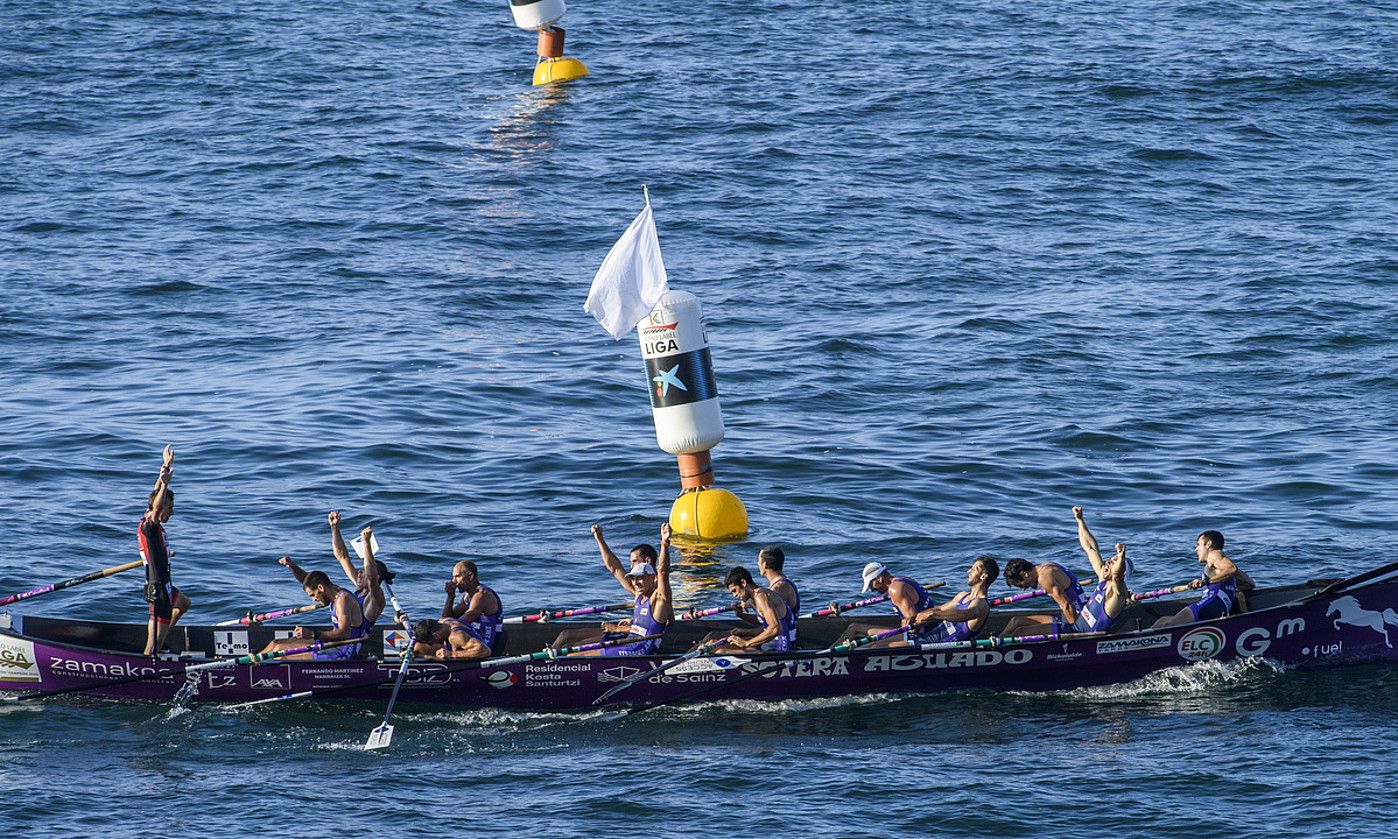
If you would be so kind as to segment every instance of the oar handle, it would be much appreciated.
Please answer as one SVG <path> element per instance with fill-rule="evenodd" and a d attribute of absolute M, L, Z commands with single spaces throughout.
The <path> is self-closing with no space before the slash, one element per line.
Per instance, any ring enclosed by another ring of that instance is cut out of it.
<path fill-rule="evenodd" d="M 554 611 L 542 610 L 536 613 L 504 619 L 503 624 L 519 624 L 550 621 L 549 620 L 630 609 L 635 604 L 623 603 Z"/>
<path fill-rule="evenodd" d="M 1167 588 L 1163 588 L 1157 590 L 1132 594 L 1132 600 L 1138 602 L 1144 600 L 1180 593 L 1189 590 L 1190 586 L 1186 583 Z"/>
<path fill-rule="evenodd" d="M 836 615 L 843 612 L 883 602 L 888 599 L 888 594 L 877 596 L 844 604 L 831 603 L 829 607 L 815 611 L 800 617 L 820 617 Z M 946 580 L 923 584 L 924 590 L 932 590 L 946 586 Z"/>
<path fill-rule="evenodd" d="M 733 611 L 737 608 L 738 604 L 734 603 L 727 606 L 709 608 L 703 610 L 691 611 L 675 618 L 678 621 L 684 621 L 695 620 L 726 612 Z"/>
<path fill-rule="evenodd" d="M 301 606 L 287 608 L 261 613 L 254 613 L 250 612 L 244 617 L 217 625 L 237 625 L 248 626 L 258 624 L 275 619 L 314 611 L 326 607 L 321 604 L 306 604 Z"/>
<path fill-rule="evenodd" d="M 46 585 L 24 592 L 8 596 L 0 599 L 0 607 L 100 579 L 144 565 L 144 560 L 134 560 L 134 561 L 92 572 L 88 574 L 51 584 Z"/>
<path fill-rule="evenodd" d="M 1047 595 L 1047 590 L 1040 588 L 1033 590 L 995 599 L 988 601 L 988 607 L 994 607 L 1009 604 Z M 1095 585 L 1093 581 L 1076 580 L 1075 582 L 1080 586 Z"/>

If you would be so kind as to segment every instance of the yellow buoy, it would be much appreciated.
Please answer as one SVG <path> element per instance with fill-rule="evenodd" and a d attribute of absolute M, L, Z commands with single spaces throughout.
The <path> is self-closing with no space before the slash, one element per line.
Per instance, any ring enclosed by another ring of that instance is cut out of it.
<path fill-rule="evenodd" d="M 744 504 L 736 495 L 722 488 L 709 486 L 686 490 L 674 501 L 670 514 L 670 526 L 676 534 L 706 540 L 739 539 L 748 533 L 748 517 Z"/>
<path fill-rule="evenodd" d="M 541 57 L 536 65 L 533 76 L 533 85 L 538 86 L 578 79 L 588 75 L 588 69 L 580 60 L 569 57 L 563 57 L 553 58 Z"/>

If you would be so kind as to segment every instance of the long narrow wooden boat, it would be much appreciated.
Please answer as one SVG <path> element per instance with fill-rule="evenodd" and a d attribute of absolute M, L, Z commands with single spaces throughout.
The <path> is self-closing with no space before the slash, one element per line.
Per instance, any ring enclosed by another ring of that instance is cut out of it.
<path fill-rule="evenodd" d="M 1128 682 L 1158 670 L 1201 662 L 1261 656 L 1297 668 L 1398 660 L 1398 562 L 1353 577 L 1256 590 L 1245 613 L 1216 620 L 1152 631 L 1154 619 L 1176 612 L 1189 600 L 1147 601 L 1133 605 L 1111 634 L 1069 637 L 1033 643 L 946 648 L 863 648 L 843 654 L 822 653 L 855 621 L 893 626 L 892 618 L 803 618 L 799 630 L 806 651 L 784 654 L 723 655 L 696 658 L 623 690 L 613 699 L 636 704 L 668 701 L 769 700 L 981 688 L 1043 691 Z M 0 614 L 0 691 L 23 694 L 105 685 L 84 693 L 124 700 L 168 701 L 185 682 L 182 666 L 256 651 L 275 635 L 276 628 L 177 627 L 172 636 L 178 657 L 154 659 L 139 654 L 145 638 L 145 626 Z M 586 709 L 606 690 L 691 648 L 705 632 L 735 624 L 730 621 L 692 621 L 670 628 L 660 655 L 640 658 L 560 658 L 487 669 L 461 669 L 462 662 L 423 661 L 411 664 L 400 701 L 419 704 L 535 710 Z M 211 669 L 199 674 L 195 702 L 236 703 L 307 690 L 325 698 L 384 700 L 398 669 L 402 630 L 375 629 L 360 658 L 343 661 L 293 661 Z M 559 622 L 510 626 L 502 656 L 537 651 L 552 641 L 557 632 L 590 624 Z M 994 612 L 988 637 L 1016 612 Z"/>

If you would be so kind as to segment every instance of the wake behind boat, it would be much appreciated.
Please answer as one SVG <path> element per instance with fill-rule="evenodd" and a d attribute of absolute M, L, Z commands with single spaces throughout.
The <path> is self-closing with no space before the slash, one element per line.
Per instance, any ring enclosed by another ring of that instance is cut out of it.
<path fill-rule="evenodd" d="M 842 617 L 802 618 L 798 625 L 803 647 L 792 652 L 701 655 L 639 681 L 612 701 L 636 706 L 718 700 L 775 700 L 968 689 L 1048 691 L 1129 682 L 1158 670 L 1205 661 L 1258 657 L 1301 668 L 1398 660 L 1398 562 L 1349 578 L 1254 590 L 1246 613 L 1152 630 L 1154 621 L 1178 612 L 1185 600 L 1157 600 L 1132 604 L 1111 632 L 998 639 L 990 637 L 1023 612 L 996 610 L 980 640 L 830 652 L 852 621 Z M 142 654 L 147 626 L 0 614 L 0 690 L 14 693 L 10 700 L 72 692 L 125 700 L 169 702 L 189 681 L 195 703 L 246 703 L 289 694 L 307 694 L 309 699 L 382 701 L 389 693 L 409 639 L 402 629 L 373 629 L 357 658 L 236 665 L 233 657 L 247 656 L 287 632 L 265 627 L 179 626 L 167 638 L 174 654 L 156 659 Z M 424 705 L 527 710 L 588 709 L 611 688 L 676 659 L 713 631 L 739 627 L 735 621 L 695 620 L 671 626 L 657 654 L 624 658 L 588 658 L 538 653 L 555 638 L 557 625 L 511 625 L 495 658 L 480 661 L 412 661 L 402 684 L 401 702 Z M 599 628 L 595 623 L 569 622 L 569 628 Z M 220 660 L 228 666 L 195 669 Z M 894 627 L 894 617 L 872 621 Z M 535 658 L 505 664 L 532 652 Z"/>

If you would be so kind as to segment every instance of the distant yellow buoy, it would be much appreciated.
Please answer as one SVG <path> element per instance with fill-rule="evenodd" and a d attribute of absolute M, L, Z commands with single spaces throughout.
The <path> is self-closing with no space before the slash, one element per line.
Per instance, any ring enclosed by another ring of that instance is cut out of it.
<path fill-rule="evenodd" d="M 724 540 L 741 538 L 747 534 L 749 526 L 747 512 L 741 500 L 734 494 L 724 489 L 710 486 L 684 490 L 673 503 L 669 519 L 671 527 L 676 534 L 704 540 Z"/>
<path fill-rule="evenodd" d="M 563 56 L 565 30 L 555 25 L 566 12 L 565 0 L 511 0 L 512 15 L 517 26 L 524 29 L 538 32 L 537 61 L 533 76 L 533 85 L 537 86 L 573 80 L 589 75 L 586 67 L 580 60 Z"/>
<path fill-rule="evenodd" d="M 588 75 L 588 70 L 584 64 L 577 59 L 569 57 L 551 58 L 541 57 L 536 65 L 533 76 L 533 85 L 538 86 L 577 79 Z"/>

